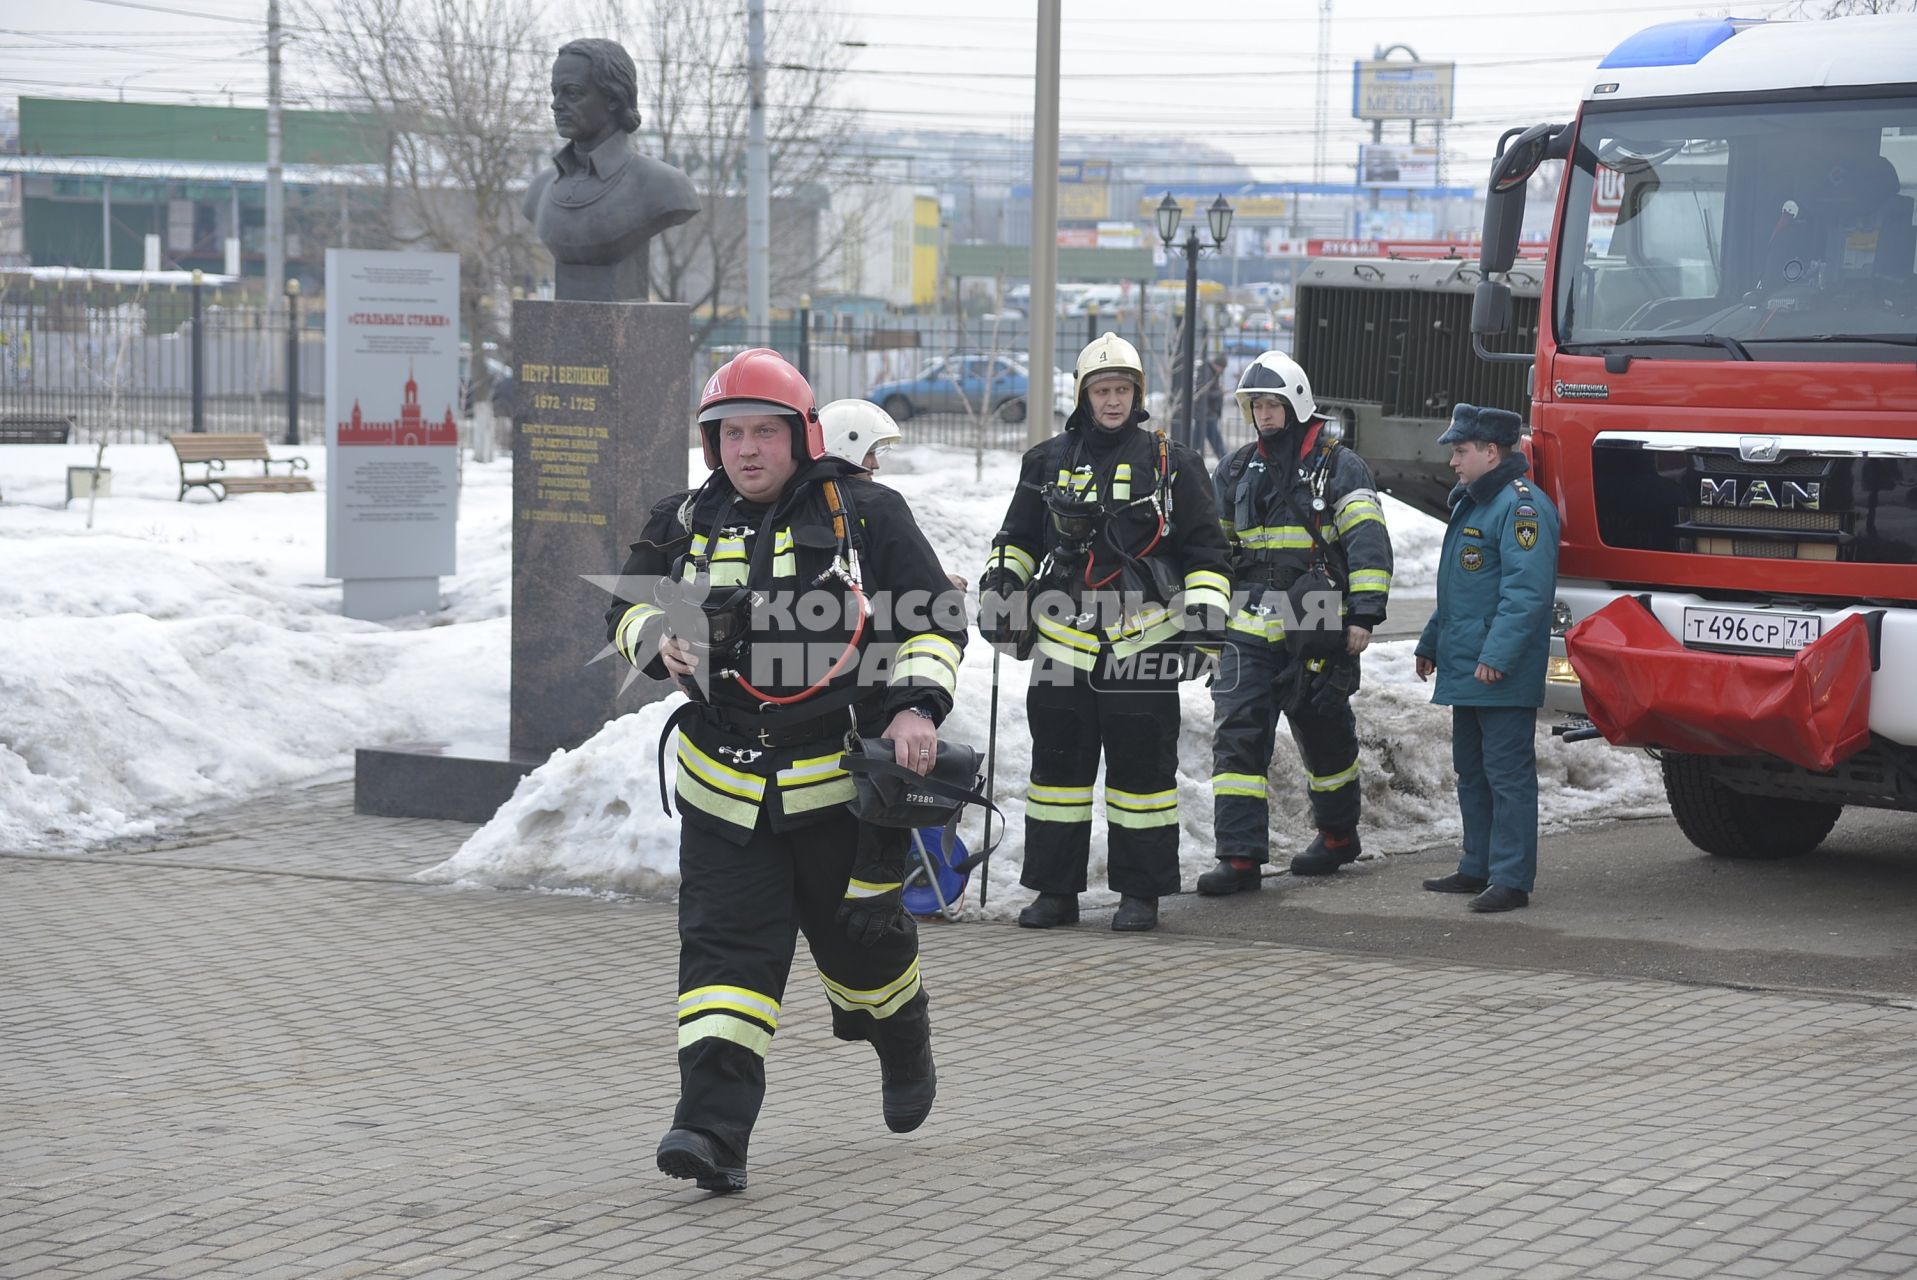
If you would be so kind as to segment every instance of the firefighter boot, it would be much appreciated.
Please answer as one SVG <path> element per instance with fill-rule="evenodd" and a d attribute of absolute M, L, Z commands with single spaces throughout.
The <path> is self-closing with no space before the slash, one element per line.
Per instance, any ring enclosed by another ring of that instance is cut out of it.
<path fill-rule="evenodd" d="M 928 1116 L 935 1100 L 937 1077 L 930 1044 L 929 1014 L 923 1002 L 915 1012 L 903 1012 L 881 1022 L 874 1036 L 882 1072 L 882 1112 L 888 1128 L 894 1133 L 908 1133 L 918 1128 Z"/>
<path fill-rule="evenodd" d="M 1158 921 L 1158 902 L 1156 897 L 1122 895 L 1119 907 L 1112 920 L 1112 930 L 1123 932 L 1142 932 L 1154 929 Z"/>
<path fill-rule="evenodd" d="M 1035 900 L 1021 911 L 1018 918 L 1019 927 L 1045 929 L 1067 924 L 1077 924 L 1079 917 L 1079 905 L 1075 894 L 1047 893 L 1042 891 Z"/>
<path fill-rule="evenodd" d="M 1206 896 L 1225 896 L 1244 890 L 1259 890 L 1262 886 L 1261 868 L 1252 859 L 1241 857 L 1220 858 L 1215 867 L 1199 876 L 1196 883 L 1197 893 Z"/>
<path fill-rule="evenodd" d="M 659 1169 L 672 1177 L 694 1180 L 700 1189 L 720 1193 L 743 1191 L 747 1185 L 747 1175 L 743 1164 L 732 1165 L 724 1163 L 718 1144 L 705 1133 L 687 1129 L 671 1129 L 658 1146 L 656 1158 Z"/>
<path fill-rule="evenodd" d="M 1289 866 L 1290 873 L 1297 876 L 1314 876 L 1331 874 L 1343 866 L 1356 860 L 1361 852 L 1361 844 L 1355 828 L 1342 831 L 1321 829 L 1305 851 L 1293 857 Z"/>

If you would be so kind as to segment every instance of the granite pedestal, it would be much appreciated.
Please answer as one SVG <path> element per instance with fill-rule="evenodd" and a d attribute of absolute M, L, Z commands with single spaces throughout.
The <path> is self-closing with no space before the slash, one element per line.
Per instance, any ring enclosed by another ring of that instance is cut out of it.
<path fill-rule="evenodd" d="M 653 505 L 685 486 L 691 396 L 689 308 L 683 305 L 522 300 L 514 306 L 515 371 L 511 716 L 509 741 L 460 747 L 395 748 L 360 751 L 355 806 L 362 813 L 484 821 L 510 794 L 517 780 L 560 748 L 575 748 L 610 721 L 664 695 L 666 684 L 639 677 L 606 644 L 604 616 L 612 597 L 588 578 L 616 575 Z"/>

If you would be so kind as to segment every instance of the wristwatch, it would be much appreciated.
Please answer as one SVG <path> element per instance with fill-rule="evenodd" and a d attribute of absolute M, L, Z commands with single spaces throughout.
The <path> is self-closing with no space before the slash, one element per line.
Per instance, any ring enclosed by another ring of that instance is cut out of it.
<path fill-rule="evenodd" d="M 915 704 L 905 707 L 904 710 L 918 715 L 929 721 L 935 721 L 935 716 L 931 711 L 920 705 Z"/>

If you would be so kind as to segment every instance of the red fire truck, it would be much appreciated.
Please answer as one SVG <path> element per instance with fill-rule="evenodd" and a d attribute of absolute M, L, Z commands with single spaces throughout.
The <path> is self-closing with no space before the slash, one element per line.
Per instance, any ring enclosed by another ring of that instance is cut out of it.
<path fill-rule="evenodd" d="M 1654 748 L 1678 825 L 1699 848 L 1722 856 L 1781 857 L 1814 849 L 1847 804 L 1917 811 L 1917 213 L 1917 15 L 1786 23 L 1704 20 L 1655 26 L 1622 43 L 1599 64 L 1574 121 L 1507 132 L 1492 170 L 1470 329 L 1481 357 L 1531 365 L 1531 449 L 1537 475 L 1564 515 L 1549 705 L 1582 714 L 1612 743 Z M 1540 294 L 1534 354 L 1497 349 L 1513 327 L 1511 272 L 1528 185 L 1550 159 L 1565 161 Z"/>

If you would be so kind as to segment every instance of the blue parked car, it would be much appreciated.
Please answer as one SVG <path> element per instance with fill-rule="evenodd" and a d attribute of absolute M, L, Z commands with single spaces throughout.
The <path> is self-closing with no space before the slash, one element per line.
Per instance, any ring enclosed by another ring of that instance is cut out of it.
<path fill-rule="evenodd" d="M 883 407 L 895 420 L 904 421 L 916 415 L 938 413 L 976 414 L 986 395 L 988 379 L 990 383 L 990 408 L 1005 422 L 1024 421 L 1029 377 L 1024 362 L 1010 356 L 952 356 L 930 359 L 914 378 L 890 381 L 873 386 L 865 398 Z"/>

